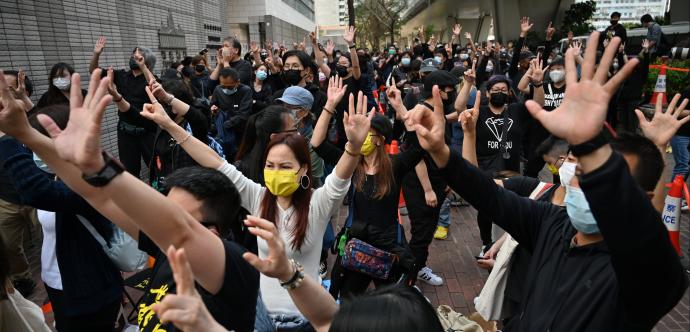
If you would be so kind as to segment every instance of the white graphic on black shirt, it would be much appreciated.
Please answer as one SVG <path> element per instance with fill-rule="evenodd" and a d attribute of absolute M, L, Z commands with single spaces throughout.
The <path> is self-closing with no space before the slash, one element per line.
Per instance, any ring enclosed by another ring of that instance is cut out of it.
<path fill-rule="evenodd" d="M 504 118 L 490 118 L 492 117 L 486 119 L 485 123 L 491 132 L 499 142 L 503 142 L 503 134 L 509 132 L 513 124 L 513 119 L 508 118 L 508 126 L 504 131 L 502 127 L 504 123 Z M 501 130 L 497 129 L 501 127 Z"/>

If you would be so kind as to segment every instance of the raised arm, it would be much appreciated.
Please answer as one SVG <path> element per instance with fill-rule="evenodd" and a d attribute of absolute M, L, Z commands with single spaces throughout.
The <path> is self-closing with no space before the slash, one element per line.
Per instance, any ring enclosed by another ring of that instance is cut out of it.
<path fill-rule="evenodd" d="M 469 109 L 461 113 L 459 121 L 461 124 L 463 132 L 462 157 L 475 167 L 479 167 L 476 152 L 476 126 L 479 114 L 479 110 L 481 101 L 481 96 L 479 92 L 477 92 L 474 105 L 472 109 Z"/>
<path fill-rule="evenodd" d="M 544 82 L 544 73 L 548 70 L 548 66 L 545 68 L 542 67 L 542 63 L 540 60 L 541 55 L 537 55 L 537 57 L 531 61 L 530 65 L 531 73 L 530 79 L 533 85 L 533 89 L 532 100 L 543 107 L 545 100 L 543 84 Z"/>
<path fill-rule="evenodd" d="M 476 63 L 473 63 L 472 68 L 465 71 L 463 83 L 460 91 L 456 99 L 454 104 L 454 108 L 458 114 L 464 111 L 467 107 L 467 102 L 468 104 L 471 89 L 475 82 L 476 78 L 475 71 L 475 67 Z M 479 91 L 477 91 L 476 95 L 481 95 Z"/>
<path fill-rule="evenodd" d="M 285 250 L 285 245 L 276 228 L 272 222 L 252 216 L 248 216 L 245 222 L 252 234 L 267 241 L 269 254 L 263 259 L 252 253 L 247 252 L 243 256 L 245 260 L 266 276 L 278 279 L 281 283 L 289 281 L 299 272 L 296 267 L 287 257 Z M 302 274 L 303 280 L 294 288 L 288 288 L 288 293 L 299 310 L 318 332 L 325 332 L 329 330 L 330 325 L 338 310 L 338 305 L 330 294 L 317 281 L 312 279 L 307 275 Z"/>
<path fill-rule="evenodd" d="M 515 77 L 514 75 L 517 73 L 520 54 L 522 50 L 523 44 L 524 46 L 526 36 L 529 31 L 532 27 L 534 23 L 530 23 L 529 17 L 523 17 L 520 22 L 520 37 L 517 42 L 515 46 L 511 63 L 508 74 L 511 79 Z"/>
<path fill-rule="evenodd" d="M 222 241 L 209 230 L 204 227 L 185 210 L 172 200 L 165 197 L 129 173 L 124 172 L 114 177 L 97 191 L 94 195 L 108 197 L 138 225 L 160 248 L 166 248 L 171 245 L 185 249 L 189 253 L 194 271 L 201 286 L 211 293 L 215 293 L 219 291 L 223 281 L 225 268 L 225 256 Z M 67 127 L 62 131 L 49 116 L 39 115 L 38 119 L 52 137 L 59 156 L 78 167 L 83 174 L 92 175 L 101 171 L 106 164 L 101 152 L 100 140 L 101 124 L 106 107 L 111 98 L 107 94 L 108 77 L 99 80 L 101 72 L 98 68 L 92 73 L 89 91 L 82 106 L 81 94 L 78 73 L 73 76 L 70 104 L 70 117 Z M 94 206 L 99 212 L 105 213 L 101 206 Z"/>
<path fill-rule="evenodd" d="M 106 38 L 102 36 L 100 36 L 95 45 L 94 48 L 93 52 L 92 57 L 89 64 L 89 73 L 93 72 L 95 69 L 99 67 L 99 59 L 106 44 Z"/>
<path fill-rule="evenodd" d="M 112 97 L 113 101 L 117 107 L 119 112 L 127 112 L 131 110 L 131 104 L 126 100 L 124 98 L 118 91 L 116 86 L 114 82 L 114 73 L 112 67 L 110 67 L 107 72 L 107 76 L 109 79 L 108 92 Z"/>
<path fill-rule="evenodd" d="M 141 53 L 137 50 L 134 55 L 134 59 L 137 64 L 138 64 L 139 68 L 142 72 L 143 75 L 146 80 L 146 82 L 149 82 L 156 81 L 156 79 L 149 69 L 146 65 L 145 60 Z"/>
<path fill-rule="evenodd" d="M 370 129 L 370 123 L 375 113 L 375 108 L 372 108 L 367 116 L 367 97 L 360 91 L 357 98 L 356 107 L 353 94 L 349 94 L 349 111 L 345 113 L 343 120 L 346 136 L 348 140 L 345 146 L 345 152 L 341 157 L 334 172 L 337 177 L 341 179 L 350 179 L 358 163 L 361 156 L 361 147 Z"/>
<path fill-rule="evenodd" d="M 327 92 L 327 100 L 325 105 L 314 128 L 314 131 L 310 143 L 316 149 L 323 143 L 326 138 L 331 119 L 335 113 L 335 107 L 342 99 L 348 86 L 342 84 L 342 79 L 338 76 L 333 76 L 329 78 L 329 84 Z"/>
<path fill-rule="evenodd" d="M 359 80 L 361 76 L 361 72 L 360 67 L 359 60 L 356 52 L 350 52 L 350 58 L 352 66 L 353 72 L 353 76 L 355 80 Z M 355 44 L 355 33 L 356 29 L 354 26 L 350 26 L 346 31 L 343 38 L 348 44 L 349 49 L 352 50 L 356 47 Z"/>

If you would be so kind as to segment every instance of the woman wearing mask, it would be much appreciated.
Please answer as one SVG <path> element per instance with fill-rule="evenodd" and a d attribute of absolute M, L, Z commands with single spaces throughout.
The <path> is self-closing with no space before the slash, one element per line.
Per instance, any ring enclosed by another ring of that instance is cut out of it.
<path fill-rule="evenodd" d="M 335 206 L 340 203 L 347 193 L 350 183 L 350 179 L 358 163 L 362 146 L 368 133 L 373 112 L 367 117 L 365 103 L 358 103 L 355 112 L 354 97 L 350 96 L 351 105 L 345 119 L 348 142 L 345 153 L 339 160 L 333 172 L 326 178 L 324 186 L 312 191 L 311 166 L 307 143 L 303 137 L 296 133 L 280 133 L 272 137 L 265 151 L 263 169 L 266 186 L 253 182 L 202 142 L 192 136 L 168 118 L 164 116 L 154 117 L 158 124 L 170 134 L 201 166 L 217 169 L 227 175 L 233 182 L 241 195 L 242 207 L 252 214 L 275 222 L 284 241 L 289 244 L 288 256 L 304 266 L 304 273 L 317 280 L 323 235 L 330 216 Z M 262 276 L 260 283 L 261 295 L 273 322 L 279 329 L 287 325 L 308 326 L 308 322 L 304 319 L 286 291 L 277 280 Z M 269 249 L 265 240 L 258 239 L 259 257 L 266 257 Z M 257 312 L 257 321 L 264 321 L 265 312 Z M 262 332 L 265 327 L 258 329 Z"/>
<path fill-rule="evenodd" d="M 386 83 L 388 87 L 391 83 L 390 78 L 394 78 L 398 89 L 403 89 L 405 85 L 410 83 L 409 81 L 408 74 L 411 68 L 412 56 L 411 51 L 403 53 L 399 64 L 394 67 L 392 72 Z"/>
<path fill-rule="evenodd" d="M 254 114 L 265 108 L 269 104 L 269 100 L 273 93 L 270 85 L 264 84 L 266 79 L 268 76 L 268 70 L 266 64 L 260 63 L 262 64 L 255 65 L 254 69 L 253 94 L 253 98 L 254 102 L 252 112 Z"/>
<path fill-rule="evenodd" d="M 371 120 L 371 127 L 362 146 L 361 152 L 364 157 L 360 160 L 353 177 L 354 190 L 350 194 L 349 200 L 352 207 L 348 218 L 352 218 L 352 225 L 349 231 L 349 238 L 357 238 L 377 248 L 396 254 L 400 259 L 388 279 L 376 279 L 362 273 L 346 270 L 340 265 L 341 257 L 338 257 L 331 273 L 332 281 L 330 292 L 335 298 L 351 299 L 353 295 L 363 294 L 372 281 L 377 286 L 394 283 L 400 278 L 401 274 L 410 271 L 414 260 L 409 249 L 405 244 L 403 231 L 398 226 L 397 210 L 401 181 L 404 175 L 413 169 L 421 159 L 423 152 L 416 146 L 401 153 L 393 161 L 386 151 L 384 144 L 392 138 L 392 126 L 386 117 L 378 115 Z M 345 92 L 341 79 L 333 76 L 329 81 L 328 100 L 314 130 L 311 143 L 315 151 L 328 163 L 334 163 L 345 153 L 325 140 L 332 114 L 333 106 L 341 100 Z"/>
<path fill-rule="evenodd" d="M 35 107 L 37 109 L 50 105 L 59 104 L 69 104 L 69 93 L 71 85 L 70 79 L 72 74 L 74 73 L 74 69 L 69 64 L 62 62 L 54 64 L 50 71 L 48 79 L 49 85 L 48 89 L 41 97 Z M 86 96 L 86 91 L 82 89 L 82 94 Z"/>
<path fill-rule="evenodd" d="M 528 70 L 518 84 L 518 88 L 529 100 L 534 94 L 535 87 L 542 85 L 542 89 L 544 94 L 544 103 L 543 108 L 549 112 L 560 106 L 564 96 L 566 87 L 565 74 L 565 67 L 563 58 L 559 57 L 554 59 L 548 67 L 543 70 L 539 68 L 541 63 L 537 63 L 533 62 Z M 535 153 L 537 146 L 546 139 L 549 135 L 548 131 L 537 121 L 530 121 L 527 132 L 528 138 L 528 147 L 525 152 L 528 160 L 525 166 L 524 175 L 535 178 L 544 166 L 543 158 Z M 548 69 L 548 80 L 544 80 L 543 72 Z"/>
<path fill-rule="evenodd" d="M 358 92 L 362 91 L 362 80 L 360 80 L 362 73 L 360 69 L 359 60 L 355 51 L 349 54 L 342 54 L 336 58 L 335 76 L 337 75 L 342 81 L 343 86 L 346 90 L 344 95 L 350 95 L 358 97 Z M 348 107 L 348 102 L 342 99 L 335 107 L 335 118 L 337 134 L 337 144 L 342 150 L 346 141 L 343 123 L 343 117 Z M 354 41 L 356 28 L 350 26 L 343 37 L 348 44 L 350 50 L 355 50 L 355 46 Z"/>
<path fill-rule="evenodd" d="M 318 69 L 314 61 L 306 52 L 299 50 L 291 50 L 284 53 L 282 57 L 283 66 L 281 76 L 283 82 L 286 88 L 292 86 L 299 86 L 305 88 L 313 95 L 314 102 L 310 111 L 318 117 L 326 101 L 326 95 L 320 89 L 318 85 L 314 83 L 318 78 Z M 277 99 L 283 96 L 285 89 L 281 89 L 274 92 L 269 101 L 273 102 Z"/>

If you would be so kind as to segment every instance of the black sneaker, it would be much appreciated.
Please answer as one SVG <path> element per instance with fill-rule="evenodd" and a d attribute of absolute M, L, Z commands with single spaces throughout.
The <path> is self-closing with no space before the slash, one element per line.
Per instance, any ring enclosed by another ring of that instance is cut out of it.
<path fill-rule="evenodd" d="M 327 273 L 327 265 L 325 261 L 321 261 L 319 267 L 319 274 L 321 278 L 322 279 L 324 279 L 326 277 Z"/>
<path fill-rule="evenodd" d="M 28 299 L 34 292 L 35 291 L 36 283 L 31 279 L 27 278 L 24 278 L 13 281 L 13 284 L 14 288 L 22 294 L 22 296 Z"/>

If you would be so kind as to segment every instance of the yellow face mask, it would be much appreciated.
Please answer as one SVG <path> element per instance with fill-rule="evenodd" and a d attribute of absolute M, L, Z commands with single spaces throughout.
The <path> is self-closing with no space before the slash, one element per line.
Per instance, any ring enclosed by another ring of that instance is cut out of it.
<path fill-rule="evenodd" d="M 276 170 L 264 169 L 264 179 L 267 189 L 276 196 L 290 196 L 296 191 L 299 186 L 298 179 L 298 173 L 293 170 Z"/>
<path fill-rule="evenodd" d="M 552 174 L 557 175 L 559 174 L 559 170 L 553 165 L 547 163 L 546 165 L 548 170 L 552 173 Z"/>
<path fill-rule="evenodd" d="M 372 138 L 373 136 L 371 132 L 369 132 L 363 144 L 362 143 L 361 151 L 362 155 L 367 156 L 374 152 L 377 146 L 373 143 Z"/>

